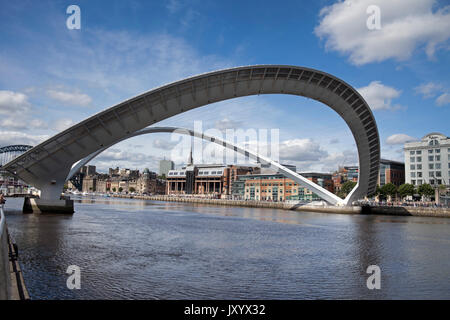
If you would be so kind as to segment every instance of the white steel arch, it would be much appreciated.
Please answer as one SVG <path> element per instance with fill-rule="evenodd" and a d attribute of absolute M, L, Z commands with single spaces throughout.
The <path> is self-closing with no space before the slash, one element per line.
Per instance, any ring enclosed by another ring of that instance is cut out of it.
<path fill-rule="evenodd" d="M 303 96 L 320 101 L 334 110 L 342 117 L 349 127 L 355 139 L 359 158 L 359 177 L 357 185 L 348 198 L 349 203 L 364 196 L 375 192 L 379 169 L 380 147 L 378 131 L 374 117 L 368 105 L 357 91 L 342 80 L 325 72 L 303 67 L 276 65 L 258 65 L 220 70 L 192 77 L 157 88 L 125 101 L 96 114 L 47 140 L 5 165 L 4 169 L 16 174 L 23 180 L 41 190 L 41 198 L 49 200 L 58 199 L 66 177 L 75 162 L 106 146 L 118 141 L 129 134 L 177 114 L 212 103 L 238 97 L 263 94 L 287 94 Z"/>
<path fill-rule="evenodd" d="M 154 133 L 169 133 L 174 132 L 188 135 L 212 142 L 239 153 L 263 164 L 267 164 L 289 178 L 312 191 L 323 199 L 331 204 L 338 205 L 343 205 L 347 204 L 347 199 L 344 200 L 322 187 L 307 179 L 297 173 L 274 161 L 266 157 L 260 155 L 253 151 L 247 150 L 222 139 L 188 129 L 175 127 L 149 127 L 132 133 L 120 140 L 102 148 L 82 159 L 72 167 L 66 179 L 66 181 L 79 171 L 81 167 L 89 162 L 101 153 L 113 145 L 121 141 L 140 135 Z"/>

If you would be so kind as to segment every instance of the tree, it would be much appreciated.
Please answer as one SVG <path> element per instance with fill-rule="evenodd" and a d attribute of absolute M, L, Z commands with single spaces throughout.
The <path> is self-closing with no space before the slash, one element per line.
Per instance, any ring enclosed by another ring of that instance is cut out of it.
<path fill-rule="evenodd" d="M 388 183 L 381 187 L 381 193 L 386 196 L 391 196 L 389 197 L 395 196 L 397 192 L 397 188 L 394 184 L 390 183 Z"/>
<path fill-rule="evenodd" d="M 112 189 L 113 192 L 116 192 L 116 188 L 114 186 Z"/>
<path fill-rule="evenodd" d="M 132 193 L 136 191 L 137 190 L 133 187 L 130 187 L 129 190 L 130 193 Z"/>
<path fill-rule="evenodd" d="M 121 188 L 120 186 L 118 190 L 119 192 L 120 194 L 123 190 L 122 186 Z"/>
<path fill-rule="evenodd" d="M 381 193 L 381 189 L 379 185 L 377 184 L 376 188 L 375 193 L 376 196 L 380 196 L 382 192 Z"/>
<path fill-rule="evenodd" d="M 418 187 L 418 193 L 423 197 L 429 197 L 433 195 L 434 195 L 435 192 L 432 186 L 428 184 L 423 184 Z"/>
<path fill-rule="evenodd" d="M 353 189 L 356 185 L 356 182 L 350 181 L 346 181 L 346 182 L 342 184 L 341 189 L 338 193 L 338 196 L 344 199 Z"/>
<path fill-rule="evenodd" d="M 402 198 L 404 198 L 408 196 L 412 196 L 414 194 L 415 190 L 414 186 L 411 184 L 406 183 L 399 186 L 398 191 L 398 192 Z"/>
<path fill-rule="evenodd" d="M 439 190 L 439 194 L 443 194 L 444 192 L 444 195 L 447 188 L 446 186 L 441 184 L 441 186 L 440 184 L 438 188 Z"/>

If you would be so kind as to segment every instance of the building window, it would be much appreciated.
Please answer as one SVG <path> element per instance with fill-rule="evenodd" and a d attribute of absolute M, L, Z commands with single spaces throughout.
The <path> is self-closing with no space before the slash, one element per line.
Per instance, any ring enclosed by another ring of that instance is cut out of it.
<path fill-rule="evenodd" d="M 434 185 L 434 179 L 430 179 L 430 184 L 433 185 Z"/>
<path fill-rule="evenodd" d="M 417 150 L 416 153 L 417 155 L 421 155 L 421 150 Z"/>
<path fill-rule="evenodd" d="M 421 178 L 422 176 L 422 172 L 417 172 L 417 177 Z"/>
<path fill-rule="evenodd" d="M 416 158 L 417 162 L 421 162 L 422 157 L 421 159 L 421 157 L 418 157 Z"/>
<path fill-rule="evenodd" d="M 414 185 L 416 185 L 416 180 L 411 180 L 411 183 Z"/>
<path fill-rule="evenodd" d="M 437 145 L 435 146 L 439 145 L 438 141 L 436 140 L 431 140 L 429 143 L 430 146 Z"/>
<path fill-rule="evenodd" d="M 434 164 L 430 163 L 432 164 L 429 164 L 429 169 L 434 169 Z"/>
<path fill-rule="evenodd" d="M 428 152 L 429 154 L 433 153 L 433 149 L 429 149 Z"/>
<path fill-rule="evenodd" d="M 417 181 L 417 185 L 422 185 L 422 180 L 420 179 L 418 180 Z"/>
<path fill-rule="evenodd" d="M 440 149 L 435 149 L 435 153 L 440 153 Z"/>
<path fill-rule="evenodd" d="M 411 172 L 411 177 L 415 178 L 416 177 L 416 173 L 415 172 Z"/>
<path fill-rule="evenodd" d="M 415 170 L 415 165 L 411 164 L 410 166 L 410 170 Z"/>
<path fill-rule="evenodd" d="M 433 156 L 429 156 L 428 159 L 428 161 L 434 161 L 434 157 Z"/>
<path fill-rule="evenodd" d="M 436 177 L 442 177 L 441 172 L 442 171 L 436 171 L 435 175 L 436 173 Z"/>
<path fill-rule="evenodd" d="M 432 171 L 429 172 L 429 177 L 434 177 L 434 172 Z"/>
<path fill-rule="evenodd" d="M 415 151 L 410 151 L 410 155 L 414 155 L 415 153 Z"/>
<path fill-rule="evenodd" d="M 410 162 L 415 162 L 415 157 L 410 157 Z"/>
<path fill-rule="evenodd" d="M 436 155 L 435 158 L 436 161 L 440 161 L 440 155 Z"/>
<path fill-rule="evenodd" d="M 442 180 L 441 179 L 437 179 L 437 184 L 440 185 L 442 184 Z"/>
<path fill-rule="evenodd" d="M 435 166 L 436 169 L 441 169 L 441 164 L 440 163 L 436 163 Z"/>
<path fill-rule="evenodd" d="M 418 170 L 422 170 L 422 164 L 417 164 L 417 168 Z"/>

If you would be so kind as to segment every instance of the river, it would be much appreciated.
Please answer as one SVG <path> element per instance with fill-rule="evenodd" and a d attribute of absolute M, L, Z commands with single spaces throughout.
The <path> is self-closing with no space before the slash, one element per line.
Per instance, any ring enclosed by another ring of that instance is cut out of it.
<path fill-rule="evenodd" d="M 32 299 L 450 299 L 450 219 L 425 217 L 397 217 L 307 213 L 279 210 L 199 205 L 184 203 L 115 198 L 75 199 L 75 215 L 25 215 L 21 213 L 22 199 L 10 198 L 5 206 L 8 228 L 19 249 L 19 258 L 28 290 Z M 69 265 L 79 266 L 81 271 L 81 289 L 69 290 L 66 285 L 67 277 L 66 271 Z M 369 276 L 366 272 L 369 265 L 378 265 L 381 270 L 381 289 L 368 290 L 366 283 Z"/>

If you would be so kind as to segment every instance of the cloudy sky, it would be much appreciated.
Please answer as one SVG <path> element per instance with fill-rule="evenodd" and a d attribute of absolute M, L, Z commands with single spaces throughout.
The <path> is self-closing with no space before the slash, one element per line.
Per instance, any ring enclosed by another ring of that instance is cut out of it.
<path fill-rule="evenodd" d="M 0 146 L 19 144 L 35 145 L 64 129 L 112 105 L 163 84 L 208 71 L 235 66 L 259 64 L 281 64 L 311 67 L 333 74 L 357 88 L 367 101 L 374 112 L 382 141 L 382 158 L 403 160 L 402 144 L 435 131 L 449 135 L 450 103 L 450 5 L 449 1 L 417 0 L 285 1 L 281 2 L 176 0 L 156 1 L 0 1 Z M 279 130 L 279 154 L 282 162 L 296 164 L 299 171 L 315 170 L 330 171 L 341 165 L 357 164 L 357 156 L 353 137 L 343 120 L 329 108 L 315 101 L 299 97 L 272 95 L 240 98 L 199 108 L 166 120 L 159 124 L 194 128 L 194 121 L 202 121 L 202 127 L 220 133 L 230 128 Z M 116 145 L 92 161 L 102 170 L 115 166 L 157 170 L 158 159 L 173 157 L 179 165 L 183 162 L 183 156 L 175 157 L 178 145 L 170 134 L 154 134 L 131 139 Z M 81 8 L 81 30 L 70 30 L 66 27 L 67 7 L 75 3 Z M 368 28 L 367 21 L 371 16 L 370 5 L 376 5 L 380 10 L 380 28 Z"/>

